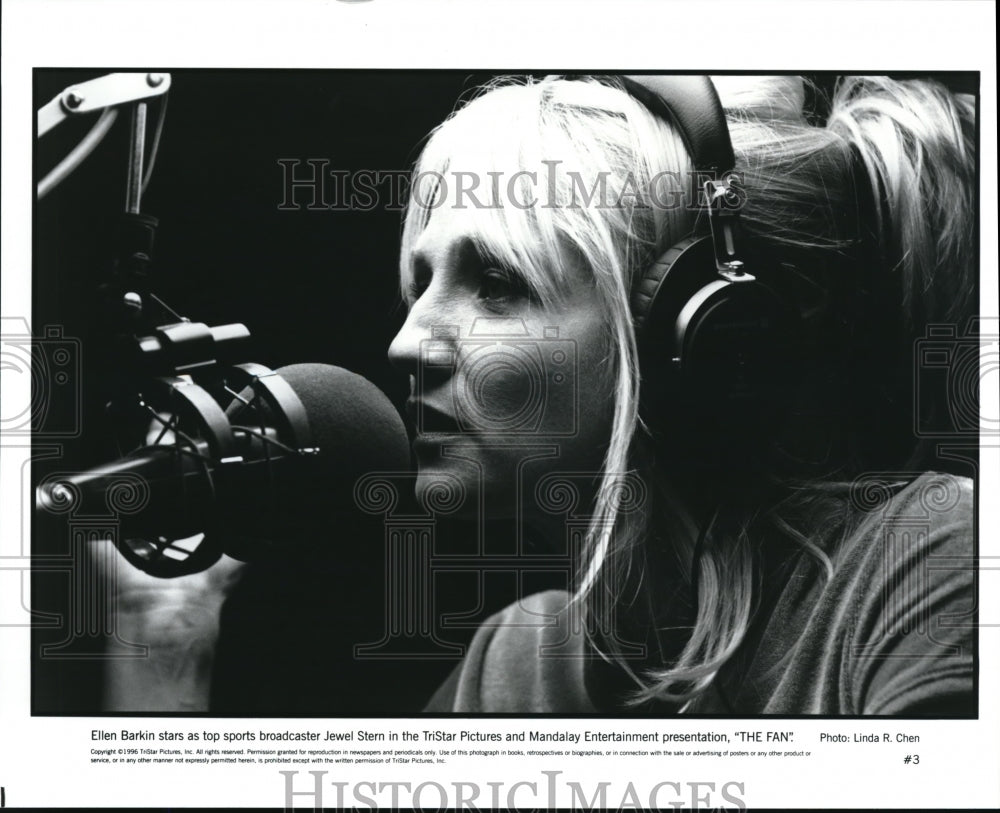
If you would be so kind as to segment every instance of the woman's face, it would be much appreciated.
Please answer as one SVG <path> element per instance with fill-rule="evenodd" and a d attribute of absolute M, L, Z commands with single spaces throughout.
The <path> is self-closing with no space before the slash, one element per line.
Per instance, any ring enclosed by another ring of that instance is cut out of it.
<path fill-rule="evenodd" d="M 612 366 L 598 297 L 589 270 L 576 264 L 566 300 L 557 307 L 544 306 L 513 273 L 481 253 L 472 239 L 471 211 L 449 205 L 434 209 L 427 226 L 414 243 L 411 258 L 413 273 L 407 320 L 389 349 L 390 360 L 410 375 L 411 397 L 407 409 L 416 427 L 414 449 L 418 465 L 417 490 L 418 498 L 442 480 L 465 491 L 464 514 L 484 513 L 485 517 L 517 517 L 537 509 L 535 487 L 541 478 L 552 472 L 566 473 L 579 484 L 600 471 L 610 434 L 613 407 Z"/>

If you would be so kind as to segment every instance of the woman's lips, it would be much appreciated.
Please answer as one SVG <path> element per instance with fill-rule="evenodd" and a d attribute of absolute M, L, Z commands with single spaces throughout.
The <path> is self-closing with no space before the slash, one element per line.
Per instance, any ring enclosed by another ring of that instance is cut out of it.
<path fill-rule="evenodd" d="M 439 437 L 443 435 L 454 436 L 466 436 L 470 434 L 462 429 L 458 422 L 450 415 L 424 402 L 414 399 L 409 399 L 406 404 L 406 413 L 416 428 L 417 440 L 421 440 L 423 436 Z"/>

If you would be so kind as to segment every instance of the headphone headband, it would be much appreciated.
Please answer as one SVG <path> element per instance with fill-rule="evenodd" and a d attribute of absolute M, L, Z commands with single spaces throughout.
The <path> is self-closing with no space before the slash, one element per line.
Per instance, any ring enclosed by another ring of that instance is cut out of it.
<path fill-rule="evenodd" d="M 642 411 L 648 426 L 662 425 L 667 416 L 681 416 L 706 430 L 696 434 L 721 438 L 717 453 L 720 457 L 730 445 L 737 452 L 731 433 L 717 433 L 719 423 L 732 420 L 734 415 L 763 417 L 780 389 L 776 384 L 787 371 L 784 355 L 797 344 L 790 339 L 797 324 L 797 314 L 779 293 L 743 268 L 738 206 L 730 201 L 735 158 L 727 122 L 716 88 L 707 76 L 623 75 L 624 90 L 656 116 L 676 127 L 697 172 L 711 175 L 702 188 L 711 232 L 687 236 L 671 247 L 632 282 L 631 307 L 639 348 L 643 393 Z"/>
<path fill-rule="evenodd" d="M 708 76 L 688 75 L 626 75 L 621 77 L 628 93 L 639 101 L 656 116 L 675 124 L 693 161 L 695 169 L 722 174 L 735 168 L 735 158 L 723 109 L 716 89 Z"/>

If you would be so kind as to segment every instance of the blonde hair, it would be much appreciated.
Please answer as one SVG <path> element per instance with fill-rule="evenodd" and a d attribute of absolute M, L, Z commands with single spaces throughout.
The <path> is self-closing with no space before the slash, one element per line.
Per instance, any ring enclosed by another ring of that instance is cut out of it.
<path fill-rule="evenodd" d="M 642 544 L 654 532 L 652 511 L 623 513 L 620 477 L 636 467 L 645 439 L 638 408 L 640 376 L 628 295 L 634 278 L 661 252 L 697 227 L 693 212 L 685 206 L 658 206 L 640 192 L 663 173 L 685 178 L 692 165 L 677 132 L 625 92 L 616 78 L 501 80 L 488 85 L 433 132 L 415 168 L 416 177 L 473 169 L 482 176 L 519 169 L 546 173 L 559 206 L 484 206 L 471 213 L 474 242 L 522 275 L 527 286 L 544 302 L 558 305 L 569 283 L 568 263 L 583 259 L 592 273 L 607 333 L 609 370 L 617 394 L 608 445 L 576 592 L 600 630 L 610 630 L 627 581 L 643 568 Z M 953 318 L 963 310 L 974 287 L 973 218 L 975 170 L 971 103 L 930 82 L 868 77 L 843 79 L 835 89 L 826 126 L 814 126 L 805 113 L 808 85 L 799 77 L 716 77 L 748 201 L 741 215 L 747 230 L 759 244 L 847 257 L 862 239 L 857 221 L 843 215 L 859 211 L 859 197 L 872 200 L 882 263 L 873 272 L 901 275 L 902 309 L 928 317 Z M 664 667 L 636 676 L 611 639 L 608 652 L 637 680 L 636 703 L 655 699 L 683 702 L 703 691 L 742 644 L 752 618 L 755 595 L 753 551 L 745 524 L 727 533 L 699 532 L 672 492 L 669 477 L 645 464 L 639 473 L 671 507 L 658 521 L 696 598 L 692 628 L 679 655 Z M 405 290 L 411 277 L 410 251 L 434 208 L 411 200 L 403 230 L 401 278 Z M 776 510 L 763 510 L 764 517 L 813 555 L 829 576 L 833 561 L 802 527 L 795 527 Z M 617 206 L 573 206 L 576 178 L 605 178 Z M 534 191 L 527 176 L 512 190 L 524 196 Z M 788 516 L 809 516 L 791 505 Z M 858 188 L 859 174 L 867 179 L 867 188 Z M 641 191 L 630 198 L 629 183 Z"/>

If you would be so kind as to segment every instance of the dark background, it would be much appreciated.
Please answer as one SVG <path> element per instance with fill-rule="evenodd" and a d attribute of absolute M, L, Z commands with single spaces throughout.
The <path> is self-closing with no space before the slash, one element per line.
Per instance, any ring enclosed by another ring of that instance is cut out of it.
<path fill-rule="evenodd" d="M 279 211 L 285 192 L 281 159 L 327 159 L 328 169 L 402 171 L 411 168 L 423 137 L 451 111 L 462 91 L 487 77 L 454 72 L 171 71 L 172 83 L 160 147 L 141 210 L 160 219 L 155 245 L 152 290 L 183 316 L 212 325 L 242 321 L 254 337 L 247 359 L 276 368 L 296 361 L 335 364 L 370 378 L 400 406 L 408 393 L 406 377 L 390 370 L 385 353 L 404 316 L 396 289 L 401 212 L 379 206 L 369 211 L 309 211 L 310 190 L 298 190 L 299 211 Z M 344 642 L 378 639 L 383 579 L 381 528 L 360 521 L 345 523 L 341 539 L 331 540 L 330 555 L 307 561 L 295 557 L 250 571 L 227 610 L 213 705 L 222 714 L 390 714 L 418 710 L 455 661 L 377 663 L 357 673 L 343 663 Z M 80 338 L 81 436 L 65 441 L 60 459 L 35 464 L 36 479 L 51 471 L 80 470 L 116 457 L 112 429 L 103 409 L 119 371 L 99 340 L 105 328 L 96 306 L 98 286 L 109 278 L 118 216 L 124 210 L 129 121 L 127 109 L 85 163 L 35 207 L 33 332 L 47 325 L 63 325 L 64 336 Z M 92 658 L 39 658 L 40 646 L 61 642 L 67 631 L 63 626 L 35 631 L 33 708 L 36 713 L 84 713 L 99 708 L 100 662 Z M 64 122 L 37 142 L 35 176 L 41 179 L 87 132 L 97 115 Z M 67 573 L 36 573 L 34 610 L 68 615 L 70 602 Z M 69 86 L 111 71 L 37 71 L 35 109 Z M 38 557 L 66 551 L 65 529 L 39 521 L 33 542 Z M 147 156 L 158 110 L 150 105 Z M 484 610 L 507 604 L 508 595 L 495 595 Z M 458 640 L 469 637 L 470 629 L 451 633 Z"/>
<path fill-rule="evenodd" d="M 142 210 L 161 219 L 155 243 L 153 290 L 181 315 L 213 325 L 242 321 L 251 331 L 254 343 L 246 358 L 273 367 L 304 361 L 334 364 L 367 376 L 400 407 L 409 389 L 405 377 L 391 370 L 384 355 L 404 317 L 396 287 L 401 212 L 378 206 L 369 211 L 308 211 L 309 191 L 297 190 L 298 211 L 279 211 L 285 192 L 281 159 L 326 159 L 330 169 L 401 171 L 411 167 L 428 132 L 448 115 L 462 94 L 489 78 L 491 74 L 460 72 L 217 71 L 174 70 L 162 138 Z M 319 560 L 288 559 L 253 569 L 227 608 L 213 699 L 218 714 L 378 715 L 415 713 L 457 660 L 391 661 L 361 666 L 348 662 L 344 642 L 377 638 L 381 622 L 383 577 L 381 527 L 350 525 Z M 113 433 L 103 410 L 119 371 L 98 338 L 106 328 L 96 307 L 98 286 L 108 279 L 114 252 L 115 225 L 124 207 L 129 115 L 124 111 L 105 140 L 79 169 L 35 206 L 32 327 L 36 336 L 48 325 L 61 325 L 66 336 L 80 339 L 81 435 L 64 441 L 61 457 L 35 464 L 34 475 L 87 468 L 115 457 Z M 64 625 L 36 629 L 33 658 L 33 711 L 40 714 L 94 713 L 99 707 L 100 661 L 92 657 L 40 659 L 40 647 L 66 638 Z M 474 581 L 437 584 L 438 609 L 473 610 L 479 619 L 512 599 L 513 585 L 485 591 Z M 35 176 L 40 179 L 82 138 L 96 117 L 68 121 L 36 143 Z M 40 572 L 34 576 L 34 610 L 69 617 L 68 574 Z M 35 111 L 69 85 L 107 74 L 112 69 L 90 71 L 42 70 L 35 73 Z M 65 529 L 37 521 L 32 548 L 37 557 L 66 551 Z M 941 76 L 955 91 L 978 92 L 976 75 Z M 822 117 L 822 93 L 833 88 L 834 75 L 813 75 L 820 92 L 812 103 Z M 447 632 L 449 642 L 467 640 L 475 624 Z M 157 103 L 150 108 L 150 135 L 156 119 Z"/>

